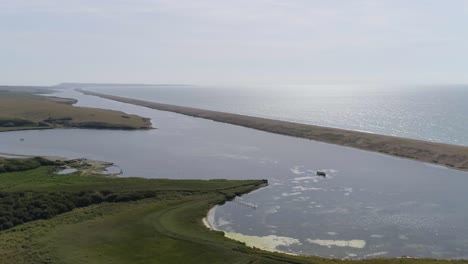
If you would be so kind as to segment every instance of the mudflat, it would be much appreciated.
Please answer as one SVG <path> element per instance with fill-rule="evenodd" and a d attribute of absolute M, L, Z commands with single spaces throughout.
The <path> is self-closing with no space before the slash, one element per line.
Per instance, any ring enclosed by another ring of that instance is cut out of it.
<path fill-rule="evenodd" d="M 209 119 L 214 121 L 232 124 L 269 132 L 279 134 L 307 139 L 365 150 L 387 154 L 445 166 L 456 169 L 468 171 L 468 147 L 405 138 L 390 136 L 333 128 L 277 120 L 244 115 L 221 112 L 166 104 L 122 97 L 88 91 L 81 89 L 76 89 L 84 94 L 96 96 L 112 100 L 146 107 L 164 111 L 168 111 L 195 117 Z"/>

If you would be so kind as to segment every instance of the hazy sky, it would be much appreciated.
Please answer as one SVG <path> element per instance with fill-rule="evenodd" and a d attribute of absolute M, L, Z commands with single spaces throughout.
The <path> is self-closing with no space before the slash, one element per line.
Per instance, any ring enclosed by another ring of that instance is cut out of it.
<path fill-rule="evenodd" d="M 185 83 L 190 84 L 290 84 L 372 82 L 468 83 L 468 0 L 372 0 L 366 1 L 338 0 L 81 0 L 0 0 L 0 84 L 55 84 L 61 82 Z"/>

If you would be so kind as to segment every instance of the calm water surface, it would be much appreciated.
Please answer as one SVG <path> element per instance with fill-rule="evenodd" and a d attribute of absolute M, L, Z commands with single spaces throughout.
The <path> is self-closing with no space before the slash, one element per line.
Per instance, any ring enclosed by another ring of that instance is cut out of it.
<path fill-rule="evenodd" d="M 190 178 L 269 179 L 270 186 L 244 196 L 242 200 L 258 205 L 256 210 L 236 202 L 229 202 L 215 210 L 213 224 L 219 229 L 258 237 L 275 236 L 292 238 L 294 243 L 277 247 L 281 250 L 328 257 L 353 258 L 377 256 L 387 257 L 404 255 L 449 258 L 468 258 L 468 192 L 468 173 L 460 172 L 418 162 L 390 157 L 363 151 L 267 133 L 220 123 L 119 103 L 66 91 L 61 96 L 78 98 L 79 105 L 115 109 L 152 118 L 154 124 L 158 129 L 146 131 L 119 131 L 76 129 L 64 129 L 37 131 L 0 132 L 0 152 L 5 153 L 83 157 L 114 162 L 121 168 L 126 176 L 141 176 L 151 178 Z M 324 179 L 313 176 L 318 169 L 327 171 L 330 177 Z"/>
<path fill-rule="evenodd" d="M 443 86 L 365 85 L 324 85 L 263 87 L 215 87 L 193 86 L 116 86 L 97 85 L 87 88 L 100 92 L 153 101 L 250 115 L 346 129 L 367 131 L 376 133 L 462 145 L 468 145 L 468 85 L 451 86 L 447 85 Z"/>

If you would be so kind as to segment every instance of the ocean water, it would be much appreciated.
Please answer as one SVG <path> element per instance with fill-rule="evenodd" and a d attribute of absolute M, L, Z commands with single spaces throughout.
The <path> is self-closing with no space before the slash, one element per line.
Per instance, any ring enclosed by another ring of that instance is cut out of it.
<path fill-rule="evenodd" d="M 243 114 L 325 126 L 355 130 L 460 145 L 468 145 L 468 85 L 411 86 L 357 85 L 322 85 L 269 87 L 265 86 L 247 87 L 172 86 L 166 85 L 153 86 L 131 85 L 89 85 L 87 89 L 99 92 L 144 100 Z"/>
<path fill-rule="evenodd" d="M 98 107 L 118 110 L 151 118 L 153 123 L 159 129 L 138 131 L 75 129 L 60 129 L 36 131 L 20 131 L 0 133 L 0 153 L 60 156 L 72 158 L 83 157 L 113 162 L 122 170 L 125 176 L 138 176 L 150 178 L 206 179 L 215 178 L 238 179 L 268 179 L 269 186 L 243 196 L 241 201 L 229 202 L 213 211 L 212 224 L 218 229 L 241 236 L 248 236 L 269 245 L 276 242 L 275 249 L 294 253 L 319 255 L 325 257 L 350 258 L 415 256 L 445 258 L 468 258 L 468 192 L 468 173 L 433 165 L 350 148 L 268 133 L 242 127 L 121 103 L 82 94 L 70 90 L 55 95 L 76 98 L 79 106 Z M 324 178 L 315 176 L 316 170 L 326 170 L 330 177 Z M 255 203 L 257 208 L 247 207 L 244 203 Z"/>

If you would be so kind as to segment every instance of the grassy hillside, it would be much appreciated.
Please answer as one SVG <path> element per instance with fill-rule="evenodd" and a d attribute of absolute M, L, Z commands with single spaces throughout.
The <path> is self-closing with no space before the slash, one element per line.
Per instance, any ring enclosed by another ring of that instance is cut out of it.
<path fill-rule="evenodd" d="M 72 106 L 77 100 L 62 98 L 38 96 L 25 92 L 0 91 L 0 131 L 5 131 L 29 129 L 41 129 L 63 127 L 100 128 L 111 129 L 144 129 L 152 127 L 149 119 L 134 115 L 128 115 L 122 112 L 95 108 L 76 107 Z"/>
<path fill-rule="evenodd" d="M 421 260 L 411 259 L 387 259 L 352 261 L 333 260 L 311 257 L 298 257 L 248 248 L 241 243 L 225 238 L 221 232 L 211 231 L 204 227 L 201 220 L 212 206 L 225 201 L 237 195 L 251 191 L 264 185 L 265 181 L 187 180 L 145 179 L 139 178 L 116 178 L 93 175 L 86 176 L 78 173 L 67 175 L 53 175 L 54 166 L 40 166 L 31 170 L 0 173 L 0 219 L 29 212 L 51 212 L 55 207 L 65 209 L 53 215 L 43 215 L 43 220 L 32 220 L 0 231 L 0 263 L 131 263 L 254 263 L 258 264 L 273 263 L 339 263 L 343 262 L 370 263 L 468 263 L 468 261 Z M 75 197 L 81 198 L 86 197 L 87 204 L 73 204 Z M 116 197 L 134 197 L 131 199 L 117 199 Z M 30 165 L 31 160 L 22 160 Z M 60 207 L 65 203 L 69 208 Z M 114 200 L 106 200 L 113 195 Z"/>

